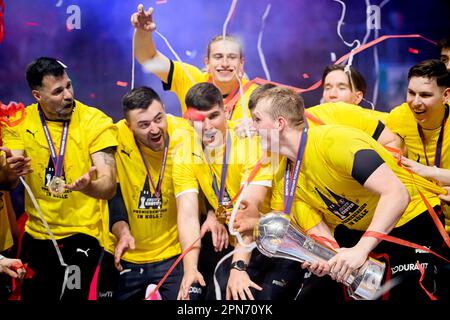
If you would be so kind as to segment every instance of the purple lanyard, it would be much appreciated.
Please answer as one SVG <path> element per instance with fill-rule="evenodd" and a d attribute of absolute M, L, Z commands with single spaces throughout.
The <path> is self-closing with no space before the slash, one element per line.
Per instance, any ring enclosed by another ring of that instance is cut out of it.
<path fill-rule="evenodd" d="M 444 129 L 447 119 L 449 115 L 449 108 L 447 104 L 445 107 L 445 113 L 443 121 L 441 125 L 441 127 L 436 147 L 435 156 L 435 161 L 434 165 L 437 167 L 441 167 L 442 150 L 443 146 L 444 133 Z M 427 166 L 429 166 L 429 162 L 426 150 L 425 139 L 423 131 L 420 125 L 418 123 L 417 125 L 418 129 L 424 151 L 425 158 Z"/>
<path fill-rule="evenodd" d="M 51 157 L 55 168 L 55 176 L 59 177 L 61 176 L 63 164 L 67 142 L 68 135 L 69 121 L 65 121 L 64 124 L 60 142 L 59 157 L 56 153 L 51 135 L 49 130 L 43 113 L 39 107 L 39 114 L 40 118 L 49 147 L 51 153 Z"/>
<path fill-rule="evenodd" d="M 231 140 L 230 135 L 228 129 L 227 131 L 227 139 L 226 143 L 224 147 L 223 156 L 222 166 L 221 177 L 221 182 L 220 189 L 219 191 L 218 186 L 216 178 L 213 171 L 212 172 L 213 183 L 213 187 L 219 202 L 219 205 L 222 205 L 226 187 L 226 181 L 229 157 L 231 145 Z"/>
<path fill-rule="evenodd" d="M 292 163 L 288 158 L 287 161 L 284 179 L 284 213 L 290 215 L 292 208 L 295 192 L 300 171 L 305 150 L 307 141 L 308 125 L 305 121 L 305 127 L 303 131 L 300 143 L 298 150 L 292 179 L 291 178 L 291 171 Z"/>
<path fill-rule="evenodd" d="M 169 135 L 166 134 L 165 139 L 164 153 L 161 170 L 156 188 L 152 179 L 151 176 L 148 166 L 141 148 L 137 140 L 135 138 L 135 142 L 137 146 L 147 173 L 148 178 L 153 188 L 155 197 L 160 197 L 161 193 L 162 184 L 166 163 L 168 150 L 169 142 Z"/>

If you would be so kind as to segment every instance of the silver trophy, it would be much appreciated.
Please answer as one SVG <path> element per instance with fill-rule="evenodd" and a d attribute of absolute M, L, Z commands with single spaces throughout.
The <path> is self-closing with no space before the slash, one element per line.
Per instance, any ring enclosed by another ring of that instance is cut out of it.
<path fill-rule="evenodd" d="M 315 241 L 290 222 L 289 216 L 283 214 L 269 213 L 260 219 L 259 224 L 255 227 L 254 234 L 258 250 L 263 254 L 269 257 L 283 258 L 303 262 L 313 263 L 317 261 L 326 262 L 336 254 L 336 252 Z M 373 300 L 378 294 L 383 277 L 385 268 L 385 264 L 375 259 L 369 258 L 361 267 L 353 272 L 343 283 L 347 286 L 351 297 L 358 300 Z"/>

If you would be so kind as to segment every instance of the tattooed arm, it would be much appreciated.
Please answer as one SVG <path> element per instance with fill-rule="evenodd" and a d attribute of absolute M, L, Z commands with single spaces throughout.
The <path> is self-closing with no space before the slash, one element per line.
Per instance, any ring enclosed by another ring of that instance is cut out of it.
<path fill-rule="evenodd" d="M 81 192 L 91 197 L 108 200 L 114 196 L 116 188 L 116 164 L 114 155 L 115 151 L 115 147 L 110 147 L 94 153 L 91 156 L 93 163 L 93 165 L 88 172 L 69 185 L 64 186 L 68 189 Z"/>

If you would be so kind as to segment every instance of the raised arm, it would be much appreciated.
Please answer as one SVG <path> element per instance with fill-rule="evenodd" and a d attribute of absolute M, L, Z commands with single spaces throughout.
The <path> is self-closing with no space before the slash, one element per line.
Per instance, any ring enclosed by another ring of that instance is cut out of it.
<path fill-rule="evenodd" d="M 139 62 L 141 64 L 147 63 L 146 68 L 160 78 L 160 80 L 167 83 L 170 69 L 170 60 L 156 49 L 153 37 L 152 32 L 156 30 L 156 25 L 153 19 L 153 14 L 154 8 L 149 8 L 146 12 L 143 5 L 139 4 L 136 12 L 131 17 L 131 24 L 136 30 L 134 37 L 134 47 L 135 57 Z"/>

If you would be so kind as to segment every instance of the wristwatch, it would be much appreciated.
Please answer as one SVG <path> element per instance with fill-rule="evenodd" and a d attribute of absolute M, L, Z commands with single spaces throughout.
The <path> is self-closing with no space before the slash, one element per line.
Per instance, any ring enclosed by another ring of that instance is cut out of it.
<path fill-rule="evenodd" d="M 234 269 L 241 271 L 246 271 L 248 266 L 243 260 L 238 260 L 233 262 L 232 261 L 231 268 Z"/>

